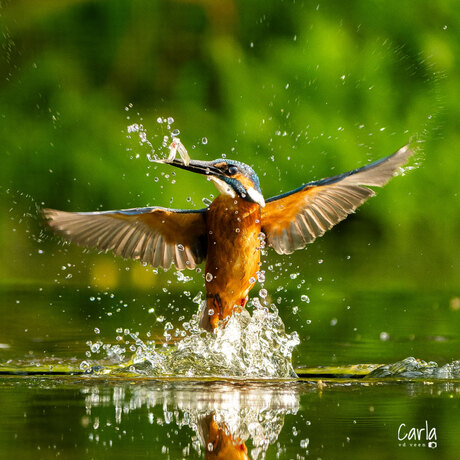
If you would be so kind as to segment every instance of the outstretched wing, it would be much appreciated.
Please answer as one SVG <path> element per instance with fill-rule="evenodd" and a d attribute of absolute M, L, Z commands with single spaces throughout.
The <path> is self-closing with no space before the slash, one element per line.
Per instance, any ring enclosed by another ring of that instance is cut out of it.
<path fill-rule="evenodd" d="M 274 248 L 278 254 L 288 254 L 297 249 L 304 248 L 306 244 L 313 242 L 315 238 L 321 236 L 334 225 L 344 219 L 366 200 L 375 194 L 368 186 L 383 186 L 389 181 L 400 167 L 405 164 L 413 152 L 409 147 L 405 146 L 392 155 L 358 169 L 335 176 L 306 184 L 296 190 L 268 199 L 265 206 L 262 210 L 262 230 L 266 236 L 268 245 Z"/>
<path fill-rule="evenodd" d="M 44 208 L 43 213 L 48 225 L 52 230 L 66 239 L 79 245 L 98 249 L 105 252 L 111 250 L 117 255 L 127 258 L 138 259 L 155 267 L 161 267 L 168 270 L 173 262 L 177 270 L 192 269 L 206 257 L 206 237 L 205 210 L 193 211 L 174 210 L 158 207 L 149 207 L 112 211 L 80 213 L 67 212 Z"/>

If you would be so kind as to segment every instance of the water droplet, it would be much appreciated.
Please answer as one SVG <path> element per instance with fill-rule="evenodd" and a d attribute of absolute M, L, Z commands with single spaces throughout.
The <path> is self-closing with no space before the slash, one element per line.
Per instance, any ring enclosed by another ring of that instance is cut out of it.
<path fill-rule="evenodd" d="M 171 133 L 171 137 L 176 137 L 180 135 L 180 133 L 179 129 L 174 129 Z"/>
<path fill-rule="evenodd" d="M 335 326 L 336 325 L 338 321 L 337 318 L 332 318 L 330 322 L 331 327 L 332 326 Z"/>
<path fill-rule="evenodd" d="M 302 301 L 308 303 L 310 302 L 310 298 L 306 295 L 302 295 L 301 298 Z"/>
<path fill-rule="evenodd" d="M 209 309 L 208 311 L 208 315 L 210 316 L 214 315 L 214 310 L 213 309 Z"/>
<path fill-rule="evenodd" d="M 253 284 L 257 281 L 256 280 L 254 277 L 251 277 L 249 280 L 250 283 Z"/>
<path fill-rule="evenodd" d="M 173 119 L 175 118 L 170 117 L 169 116 L 167 120 L 168 124 L 173 124 L 175 120 Z"/>
<path fill-rule="evenodd" d="M 95 327 L 97 328 L 94 328 L 94 332 L 97 334 L 101 333 L 100 332 L 99 328 Z"/>
<path fill-rule="evenodd" d="M 208 143 L 208 139 L 205 137 L 203 137 L 201 141 L 202 144 L 205 145 Z"/>
<path fill-rule="evenodd" d="M 162 122 L 163 124 L 163 120 L 162 117 L 158 117 L 157 119 L 157 123 L 161 124 Z"/>
<path fill-rule="evenodd" d="M 184 251 L 185 249 L 183 245 L 182 244 L 178 244 L 177 246 L 179 251 Z"/>
<path fill-rule="evenodd" d="M 390 336 L 389 337 L 389 333 L 385 332 L 381 332 L 380 335 L 380 340 L 385 341 L 389 340 Z"/>
<path fill-rule="evenodd" d="M 262 271 L 258 271 L 257 274 L 257 278 L 260 283 L 266 282 L 265 281 L 265 273 L 262 269 Z"/>
<path fill-rule="evenodd" d="M 208 272 L 208 274 L 207 272 L 205 278 L 207 282 L 211 282 L 213 278 L 213 275 L 212 274 Z"/>
<path fill-rule="evenodd" d="M 264 299 L 265 298 L 267 297 L 268 293 L 266 289 L 261 289 L 259 292 L 259 296 Z"/>
<path fill-rule="evenodd" d="M 138 132 L 140 128 L 138 124 L 136 123 L 133 124 L 128 126 L 127 129 L 128 133 Z"/>

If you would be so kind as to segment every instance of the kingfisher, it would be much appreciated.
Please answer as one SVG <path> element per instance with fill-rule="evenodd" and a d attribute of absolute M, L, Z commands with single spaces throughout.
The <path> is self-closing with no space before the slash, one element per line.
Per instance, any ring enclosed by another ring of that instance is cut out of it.
<path fill-rule="evenodd" d="M 249 293 L 257 281 L 261 262 L 261 247 L 270 247 L 279 254 L 289 254 L 306 246 L 346 217 L 375 193 L 370 187 L 380 187 L 386 184 L 408 160 L 413 153 L 409 146 L 404 146 L 393 154 L 345 173 L 307 183 L 294 190 L 265 200 L 261 190 L 259 178 L 251 167 L 241 162 L 223 158 L 209 161 L 169 158 L 156 162 L 203 175 L 215 185 L 219 194 L 207 208 L 196 210 L 176 210 L 157 206 L 98 212 L 69 212 L 44 208 L 43 214 L 49 227 L 65 239 L 82 246 L 97 249 L 104 252 L 111 251 L 117 256 L 134 259 L 167 270 L 174 264 L 176 270 L 195 269 L 201 262 L 206 261 L 204 277 L 207 302 L 201 311 L 200 326 L 207 331 L 215 330 L 220 323 L 223 327 L 230 316 L 246 307 Z"/>

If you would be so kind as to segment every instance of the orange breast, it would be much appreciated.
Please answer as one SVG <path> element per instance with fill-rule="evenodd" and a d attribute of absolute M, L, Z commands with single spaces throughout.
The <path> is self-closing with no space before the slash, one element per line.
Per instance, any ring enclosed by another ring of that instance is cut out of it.
<path fill-rule="evenodd" d="M 206 221 L 208 233 L 208 243 L 205 279 L 206 291 L 208 299 L 208 307 L 215 311 L 210 316 L 212 328 L 216 326 L 218 321 L 232 314 L 235 306 L 244 307 L 248 293 L 256 281 L 260 263 L 260 241 L 258 237 L 261 230 L 259 205 L 245 201 L 239 198 L 232 198 L 220 195 L 211 205 L 206 216 Z"/>
<path fill-rule="evenodd" d="M 247 448 L 244 442 L 238 438 L 234 439 L 229 433 L 229 431 L 225 423 L 218 425 L 215 420 L 215 415 L 214 414 L 206 427 L 207 432 L 209 433 L 206 442 L 206 448 L 205 459 L 240 460 L 249 460 L 249 456 L 247 454 Z M 204 421 L 205 424 L 208 421 Z M 212 451 L 210 448 L 212 445 Z"/>

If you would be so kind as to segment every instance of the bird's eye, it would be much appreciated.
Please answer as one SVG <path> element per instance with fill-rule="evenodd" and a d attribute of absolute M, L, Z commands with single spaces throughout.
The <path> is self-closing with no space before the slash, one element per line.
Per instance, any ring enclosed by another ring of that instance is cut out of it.
<path fill-rule="evenodd" d="M 238 168 L 234 166 L 230 166 L 227 171 L 228 174 L 230 175 L 234 175 L 238 172 Z"/>

